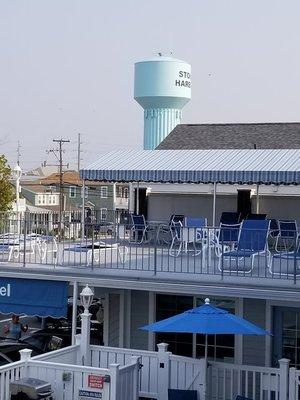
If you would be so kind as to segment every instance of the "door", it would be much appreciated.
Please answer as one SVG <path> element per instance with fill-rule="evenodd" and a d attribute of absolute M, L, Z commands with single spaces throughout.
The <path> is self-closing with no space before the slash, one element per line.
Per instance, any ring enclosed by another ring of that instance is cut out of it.
<path fill-rule="evenodd" d="M 300 369 L 300 308 L 274 307 L 274 318 L 273 331 L 274 335 L 273 348 L 273 355 L 272 362 L 274 366 L 278 366 L 278 360 L 282 358 L 286 358 L 290 360 L 290 366 Z"/>
<path fill-rule="evenodd" d="M 241 217 L 241 219 L 245 219 L 247 216 L 247 215 L 251 213 L 251 190 L 238 190 L 237 203 L 237 212 L 240 213 Z"/>

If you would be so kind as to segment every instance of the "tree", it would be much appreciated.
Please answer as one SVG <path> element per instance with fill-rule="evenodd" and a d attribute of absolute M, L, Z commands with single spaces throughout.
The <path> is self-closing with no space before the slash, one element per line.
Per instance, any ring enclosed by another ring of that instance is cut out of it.
<path fill-rule="evenodd" d="M 4 212 L 10 210 L 11 208 L 12 202 L 14 201 L 15 197 L 14 189 L 10 181 L 11 177 L 11 170 L 4 155 L 0 155 L 0 212 Z"/>

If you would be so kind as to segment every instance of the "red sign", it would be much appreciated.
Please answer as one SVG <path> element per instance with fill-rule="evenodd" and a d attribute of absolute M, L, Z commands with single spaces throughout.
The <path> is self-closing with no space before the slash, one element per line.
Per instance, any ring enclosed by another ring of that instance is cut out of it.
<path fill-rule="evenodd" d="M 103 376 L 95 375 L 88 375 L 88 387 L 91 388 L 99 389 L 103 389 L 104 382 L 104 378 Z"/>

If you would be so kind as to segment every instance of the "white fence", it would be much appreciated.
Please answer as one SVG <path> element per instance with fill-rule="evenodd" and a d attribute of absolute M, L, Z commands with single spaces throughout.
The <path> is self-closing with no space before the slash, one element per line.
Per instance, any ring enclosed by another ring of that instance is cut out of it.
<path fill-rule="evenodd" d="M 168 400 L 168 389 L 179 389 L 186 390 L 193 389 L 198 391 L 199 399 L 203 399 L 205 388 L 205 373 L 206 369 L 204 360 L 178 356 L 167 351 L 167 344 L 162 343 L 158 345 L 158 352 L 97 346 L 91 346 L 91 365 L 95 367 L 101 366 L 105 368 L 112 363 L 118 363 L 123 366 L 128 363 L 132 356 L 139 356 L 140 360 L 141 370 L 138 387 L 140 396 L 162 400 Z"/>
<path fill-rule="evenodd" d="M 158 344 L 158 352 L 96 346 L 90 346 L 91 362 L 88 366 L 76 365 L 80 360 L 80 347 L 77 345 L 40 356 L 30 358 L 28 350 L 22 350 L 22 361 L 5 366 L 0 368 L 0 400 L 9 400 L 9 383 L 22 377 L 31 377 L 40 379 L 50 382 L 56 400 L 77 400 L 79 388 L 88 388 L 88 379 L 92 375 L 105 377 L 103 400 L 137 400 L 138 396 L 163 400 L 168 400 L 168 389 L 197 390 L 198 394 L 198 400 L 234 400 L 238 394 L 254 400 L 300 400 L 300 372 L 294 368 L 289 368 L 289 360 L 283 359 L 279 361 L 279 368 L 273 368 L 254 366 L 249 366 L 209 361 L 207 366 L 204 359 L 196 359 L 174 355 L 167 351 L 167 344 Z"/>
<path fill-rule="evenodd" d="M 106 368 L 99 368 L 88 366 L 65 364 L 61 361 L 68 359 L 69 363 L 73 358 L 78 356 L 78 346 L 71 346 L 71 348 L 59 350 L 50 354 L 43 355 L 32 358 L 30 356 L 31 350 L 23 350 L 20 362 L 10 364 L 0 368 L 0 400 L 9 400 L 10 396 L 9 389 L 10 382 L 26 377 L 40 379 L 49 382 L 53 391 L 53 397 L 56 400 L 73 400 L 78 399 L 79 389 L 93 390 L 89 388 L 89 377 L 104 377 L 102 400 L 138 400 L 139 364 L 139 357 L 132 357 L 130 361 L 122 367 L 118 364 L 111 364 Z M 50 362 L 49 359 L 56 359 L 55 362 Z"/>

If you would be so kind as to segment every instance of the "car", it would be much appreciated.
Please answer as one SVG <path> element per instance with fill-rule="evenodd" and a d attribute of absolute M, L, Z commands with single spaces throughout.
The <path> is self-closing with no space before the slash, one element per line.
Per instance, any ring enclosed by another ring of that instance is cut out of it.
<path fill-rule="evenodd" d="M 38 329 L 23 336 L 19 339 L 8 339 L 4 337 L 0 339 L 0 366 L 12 362 L 20 360 L 20 356 L 19 351 L 26 348 L 32 350 L 32 356 L 34 356 L 65 347 L 71 345 L 72 339 L 72 328 L 70 323 L 65 320 L 56 320 L 55 324 L 48 323 L 46 329 Z M 91 321 L 90 336 L 91 344 L 99 345 L 103 345 L 103 325 L 97 321 Z M 81 332 L 80 326 L 77 326 L 77 335 Z"/>
<path fill-rule="evenodd" d="M 38 355 L 44 353 L 64 347 L 70 344 L 70 341 L 66 338 L 64 339 L 60 337 L 54 335 L 50 332 L 39 330 L 25 336 L 18 340 L 16 339 L 11 339 L 3 338 L 0 341 L 0 365 L 2 365 L 20 360 L 20 356 L 19 351 L 25 349 L 32 349 L 32 356 Z"/>

